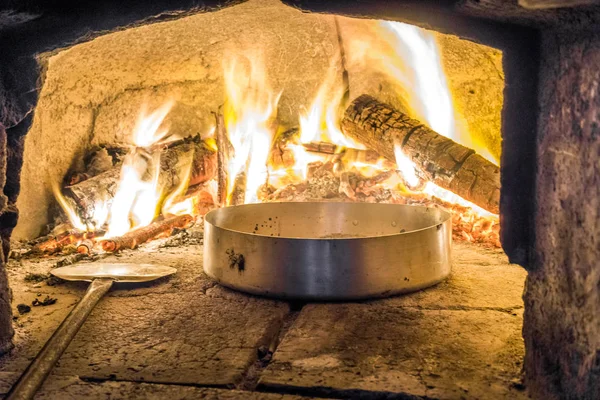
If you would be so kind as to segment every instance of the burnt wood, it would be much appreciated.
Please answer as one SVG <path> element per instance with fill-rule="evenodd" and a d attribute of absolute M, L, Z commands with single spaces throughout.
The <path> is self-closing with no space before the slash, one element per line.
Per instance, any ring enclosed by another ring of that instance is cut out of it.
<path fill-rule="evenodd" d="M 473 150 L 459 144 L 437 133 L 420 122 L 369 96 L 363 95 L 353 101 L 346 111 L 341 126 L 344 133 L 374 150 L 390 161 L 395 161 L 394 149 L 397 144 L 402 150 L 432 182 L 493 213 L 499 213 L 500 189 L 500 172 L 499 168 L 479 155 Z"/>

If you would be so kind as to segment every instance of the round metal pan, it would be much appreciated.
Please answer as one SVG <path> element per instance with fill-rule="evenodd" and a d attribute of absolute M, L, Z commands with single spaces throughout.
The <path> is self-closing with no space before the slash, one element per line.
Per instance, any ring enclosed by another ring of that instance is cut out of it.
<path fill-rule="evenodd" d="M 342 300 L 381 297 L 418 290 L 435 284 L 446 278 L 450 273 L 451 231 L 451 215 L 439 209 L 417 206 L 386 204 L 319 202 L 314 203 L 266 203 L 227 207 L 211 211 L 205 216 L 204 267 L 206 273 L 223 285 L 249 293 L 277 297 L 316 300 Z"/>

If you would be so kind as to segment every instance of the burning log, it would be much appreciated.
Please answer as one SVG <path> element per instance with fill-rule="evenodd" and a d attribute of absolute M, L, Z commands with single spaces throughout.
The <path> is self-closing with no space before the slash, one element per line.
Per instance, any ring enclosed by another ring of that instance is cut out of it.
<path fill-rule="evenodd" d="M 323 155 L 325 160 L 330 160 L 342 164 L 346 170 L 352 165 L 359 163 L 366 165 L 374 165 L 381 163 L 382 168 L 388 170 L 392 170 L 396 168 L 395 163 L 383 158 L 374 150 L 367 150 L 343 147 L 329 142 L 321 141 L 317 142 L 301 143 L 301 146 L 307 151 L 313 153 L 319 153 Z M 300 133 L 298 128 L 293 128 L 278 135 L 275 139 L 270 153 L 269 164 L 276 168 L 288 168 L 294 166 L 296 162 L 294 152 L 288 145 L 293 144 L 300 145 Z"/>
<path fill-rule="evenodd" d="M 411 159 L 430 181 L 493 213 L 499 213 L 500 179 L 499 168 L 479 155 L 473 150 L 459 144 L 435 132 L 418 121 L 367 95 L 363 95 L 354 100 L 345 113 L 341 126 L 344 133 L 391 161 L 395 160 L 394 150 L 397 145 Z"/>
<path fill-rule="evenodd" d="M 157 147 L 140 150 L 142 157 L 149 157 L 150 151 L 160 151 L 160 162 L 159 183 L 167 191 L 176 187 L 179 183 L 181 168 L 185 168 L 185 164 L 191 160 L 191 170 L 189 186 L 208 181 L 214 177 L 216 170 L 216 152 L 203 142 L 188 140 L 182 141 L 176 145 L 161 148 Z M 78 212 L 84 221 L 92 220 L 96 206 L 100 205 L 104 206 L 113 199 L 117 191 L 121 175 L 121 165 L 116 165 L 112 169 L 73 185 L 66 187 L 65 196 L 70 199 L 77 205 Z"/>
<path fill-rule="evenodd" d="M 103 250 L 109 252 L 115 252 L 124 249 L 134 249 L 140 244 L 144 243 L 162 234 L 171 233 L 174 228 L 182 229 L 190 227 L 194 220 L 192 216 L 188 215 L 181 215 L 167 218 L 153 223 L 149 225 L 129 232 L 122 236 L 109 239 L 101 240 L 100 244 Z"/>
<path fill-rule="evenodd" d="M 220 109 L 215 115 L 216 123 L 216 131 L 215 135 L 217 146 L 217 173 L 218 191 L 217 200 L 220 206 L 226 205 L 227 201 L 228 175 L 227 168 L 233 152 L 233 148 L 228 138 L 223 114 Z"/>

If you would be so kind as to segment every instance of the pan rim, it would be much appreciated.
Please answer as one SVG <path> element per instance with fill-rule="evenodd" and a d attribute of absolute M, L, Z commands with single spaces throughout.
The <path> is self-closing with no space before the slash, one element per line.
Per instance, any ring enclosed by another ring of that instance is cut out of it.
<path fill-rule="evenodd" d="M 442 226 L 452 218 L 451 213 L 440 208 L 421 205 L 393 204 L 383 203 L 371 203 L 341 202 L 337 201 L 333 202 L 298 202 L 300 201 L 284 202 L 259 203 L 255 203 L 223 207 L 212 210 L 204 216 L 205 224 L 209 224 L 213 227 L 221 230 L 238 234 L 275 240 L 310 241 L 348 241 L 378 239 L 388 237 L 393 237 L 405 235 L 410 235 Z M 365 206 L 388 206 L 396 208 L 420 208 L 428 211 L 433 210 L 440 213 L 441 221 L 418 229 L 408 230 L 401 232 L 385 234 L 354 237 L 305 237 L 283 236 L 275 236 L 224 227 L 217 224 L 215 220 L 217 214 L 226 210 L 234 208 L 245 208 L 278 204 L 301 204 L 304 206 L 310 204 L 337 204 L 341 205 L 358 204 Z"/>

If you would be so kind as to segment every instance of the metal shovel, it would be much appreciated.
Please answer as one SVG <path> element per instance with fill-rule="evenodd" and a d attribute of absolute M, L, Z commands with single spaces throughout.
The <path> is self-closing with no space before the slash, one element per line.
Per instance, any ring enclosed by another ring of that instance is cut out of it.
<path fill-rule="evenodd" d="M 68 315 L 10 390 L 5 399 L 31 399 L 43 383 L 86 319 L 97 303 L 108 291 L 114 282 L 143 282 L 150 281 L 173 274 L 178 270 L 170 267 L 147 264 L 101 263 L 91 264 L 58 268 L 51 271 L 53 275 L 65 280 L 76 281 L 92 281 L 84 296 Z"/>

